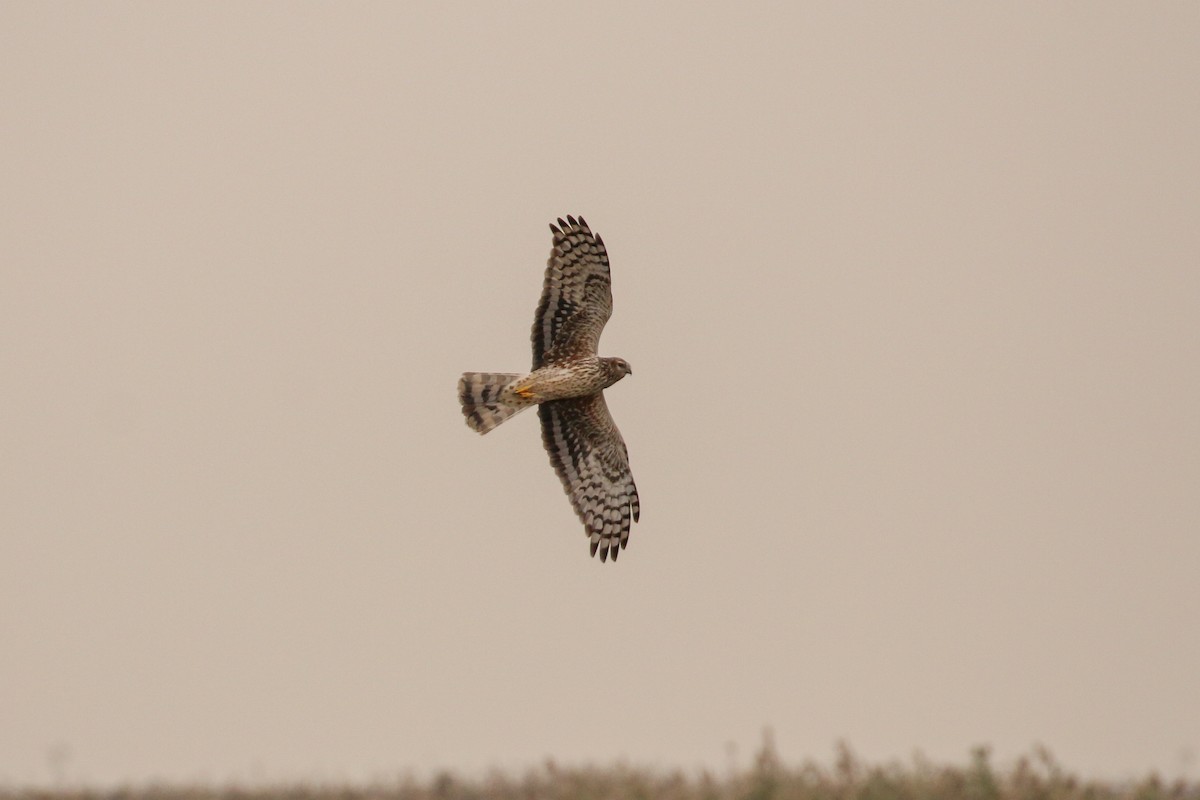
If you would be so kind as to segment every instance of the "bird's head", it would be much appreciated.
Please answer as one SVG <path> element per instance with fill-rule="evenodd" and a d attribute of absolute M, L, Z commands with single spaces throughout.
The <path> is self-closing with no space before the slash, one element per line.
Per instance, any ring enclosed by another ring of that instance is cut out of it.
<path fill-rule="evenodd" d="M 603 359 L 608 375 L 609 380 L 608 385 L 611 385 L 625 376 L 632 374 L 632 370 L 628 362 L 621 358 L 615 357 Z"/>

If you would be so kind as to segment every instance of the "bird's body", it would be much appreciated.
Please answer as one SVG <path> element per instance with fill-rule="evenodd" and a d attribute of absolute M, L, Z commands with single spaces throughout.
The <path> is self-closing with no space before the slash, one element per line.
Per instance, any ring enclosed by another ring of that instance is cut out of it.
<path fill-rule="evenodd" d="M 573 398 L 590 395 L 609 387 L 626 374 L 620 364 L 620 359 L 606 359 L 593 356 L 557 363 L 552 363 L 537 369 L 521 380 L 513 390 L 516 394 L 526 399 L 531 399 L 538 403 L 547 401 Z"/>
<path fill-rule="evenodd" d="M 633 371 L 623 359 L 597 357 L 599 336 L 613 309 L 607 252 L 599 235 L 593 235 L 584 220 L 571 217 L 550 226 L 555 239 L 532 332 L 533 370 L 529 373 L 464 373 L 459 382 L 459 398 L 468 426 L 483 435 L 527 407 L 538 405 L 544 444 L 576 512 L 586 527 L 592 556 L 599 552 L 603 562 L 610 554 L 614 560 L 627 543 L 631 521 L 637 521 L 641 509 L 629 466 L 627 449 L 604 401 L 603 390 Z"/>

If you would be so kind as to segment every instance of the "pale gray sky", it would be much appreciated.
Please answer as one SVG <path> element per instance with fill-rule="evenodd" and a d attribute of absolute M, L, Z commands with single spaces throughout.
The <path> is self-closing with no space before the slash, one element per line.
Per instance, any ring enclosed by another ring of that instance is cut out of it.
<path fill-rule="evenodd" d="M 1197 770 L 1200 741 L 1200 6 L 1194 3 L 626 4 L 10 4 L 0 6 L 0 721 L 0 782 L 50 781 L 56 769 L 70 780 L 366 778 L 411 769 L 587 761 L 723 767 L 730 740 L 746 755 L 769 724 L 784 758 L 825 757 L 842 737 L 866 757 L 956 759 L 989 742 L 1001 761 L 1044 741 L 1068 767 L 1101 776 Z M 554 216 L 582 213 L 610 246 L 616 307 L 601 352 L 628 358 L 636 373 L 607 392 L 642 492 L 643 519 L 617 565 L 594 562 L 527 414 L 482 439 L 464 427 L 453 388 L 461 370 L 522 370 Z"/>

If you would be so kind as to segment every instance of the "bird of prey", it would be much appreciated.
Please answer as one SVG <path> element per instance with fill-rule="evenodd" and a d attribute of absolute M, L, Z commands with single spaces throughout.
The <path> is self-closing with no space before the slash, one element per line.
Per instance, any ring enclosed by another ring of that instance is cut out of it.
<path fill-rule="evenodd" d="M 468 426 L 483 435 L 519 412 L 534 405 L 538 407 L 544 446 L 588 537 L 591 555 L 616 560 L 620 550 L 626 547 L 632 521 L 639 520 L 640 506 L 625 443 L 607 408 L 602 391 L 633 371 L 624 359 L 596 355 L 603 327 L 613 312 L 609 260 L 602 238 L 592 232 L 583 218 L 568 217 L 551 224 L 553 244 L 532 329 L 533 369 L 529 374 L 464 372 L 458 383 L 459 400 Z"/>

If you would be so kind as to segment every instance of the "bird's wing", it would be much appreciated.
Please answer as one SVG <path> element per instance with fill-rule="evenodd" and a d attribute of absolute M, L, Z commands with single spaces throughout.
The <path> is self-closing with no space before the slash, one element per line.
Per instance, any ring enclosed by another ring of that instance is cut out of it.
<path fill-rule="evenodd" d="M 639 520 L 640 505 L 636 486 L 630 469 L 627 449 L 606 405 L 602 391 L 589 396 L 546 402 L 538 406 L 544 445 L 574 509 L 584 525 L 593 557 L 599 551 L 602 562 L 610 555 L 615 562 L 620 550 L 626 546 L 632 521 Z"/>
<path fill-rule="evenodd" d="M 600 236 L 592 233 L 581 216 L 578 220 L 568 215 L 566 222 L 559 218 L 557 226 L 551 223 L 553 246 L 546 270 L 543 290 L 532 327 L 533 368 L 537 369 L 549 362 L 596 354 L 601 333 L 612 312 L 612 298 L 608 255 Z"/>

